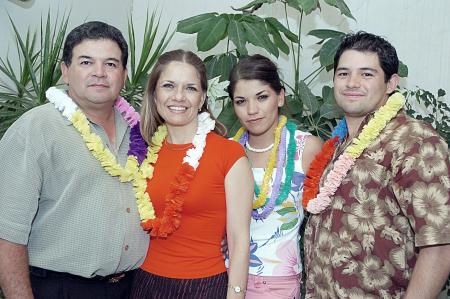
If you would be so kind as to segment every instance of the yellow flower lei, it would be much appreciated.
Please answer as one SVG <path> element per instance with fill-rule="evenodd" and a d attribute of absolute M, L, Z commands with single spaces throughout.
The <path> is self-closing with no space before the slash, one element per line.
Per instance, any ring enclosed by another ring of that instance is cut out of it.
<path fill-rule="evenodd" d="M 355 159 L 359 157 L 362 153 L 370 144 L 380 133 L 391 119 L 396 116 L 399 110 L 404 106 L 405 100 L 402 94 L 397 92 L 390 97 L 389 98 L 386 104 L 381 107 L 376 111 L 374 116 L 369 122 L 362 130 L 360 134 L 353 140 L 351 145 L 347 148 L 345 152 Z"/>
<path fill-rule="evenodd" d="M 260 193 L 257 198 L 253 202 L 253 210 L 261 207 L 265 204 L 269 188 L 269 182 L 272 176 L 272 173 L 275 166 L 278 152 L 279 145 L 281 137 L 281 132 L 284 126 L 286 125 L 287 119 L 285 116 L 281 115 L 277 126 L 275 130 L 274 142 L 274 146 L 270 154 L 269 159 L 261 187 Z M 233 138 L 234 141 L 239 141 L 239 140 L 245 132 L 247 130 L 242 126 L 238 131 Z"/>
<path fill-rule="evenodd" d="M 167 134 L 167 128 L 164 126 L 160 126 L 152 138 L 153 146 L 148 147 L 147 155 L 140 167 L 135 156 L 128 156 L 125 166 L 123 168 L 117 162 L 115 157 L 103 144 L 101 138 L 97 135 L 91 132 L 89 124 L 85 115 L 79 109 L 74 112 L 69 120 L 78 131 L 85 142 L 87 147 L 91 152 L 94 157 L 98 160 L 107 173 L 113 176 L 117 176 L 121 182 L 127 182 L 132 181 L 138 209 L 141 221 L 144 221 L 155 218 L 155 212 L 151 200 L 145 191 L 147 186 L 146 178 L 152 178 L 154 167 L 150 164 L 156 162 L 158 155 L 157 155 Z"/>
<path fill-rule="evenodd" d="M 78 131 L 85 142 L 87 147 L 92 153 L 92 154 L 101 164 L 104 169 L 112 176 L 118 176 L 121 182 L 129 182 L 134 178 L 134 174 L 138 172 L 138 162 L 135 156 L 128 156 L 125 166 L 123 168 L 118 164 L 114 155 L 107 149 L 103 145 L 101 138 L 96 134 L 92 133 L 86 116 L 78 109 L 77 109 L 69 120 L 71 121 L 73 125 Z"/>
<path fill-rule="evenodd" d="M 166 125 L 161 125 L 154 134 L 151 141 L 152 145 L 148 147 L 148 151 L 147 156 L 141 164 L 141 166 L 135 177 L 133 181 L 133 186 L 135 194 L 141 221 L 144 222 L 151 219 L 155 219 L 155 213 L 150 197 L 146 191 L 147 185 L 147 179 L 151 179 L 153 176 L 154 167 L 152 165 L 157 161 L 158 157 L 158 153 L 162 146 L 163 142 L 167 135 L 168 131 Z"/>

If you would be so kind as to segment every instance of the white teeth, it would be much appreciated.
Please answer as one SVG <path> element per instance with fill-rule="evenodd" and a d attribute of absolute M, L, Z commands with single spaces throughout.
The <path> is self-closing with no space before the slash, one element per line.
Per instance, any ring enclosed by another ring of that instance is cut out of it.
<path fill-rule="evenodd" d="M 179 106 L 170 106 L 168 107 L 170 110 L 181 111 L 187 110 L 187 107 Z"/>

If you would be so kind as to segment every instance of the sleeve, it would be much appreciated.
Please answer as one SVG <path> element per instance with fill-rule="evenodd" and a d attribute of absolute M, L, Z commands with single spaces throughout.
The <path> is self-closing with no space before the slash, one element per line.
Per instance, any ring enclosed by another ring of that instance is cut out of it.
<path fill-rule="evenodd" d="M 235 141 L 231 140 L 224 139 L 224 146 L 222 150 L 223 155 L 224 167 L 224 175 L 226 176 L 228 172 L 233 166 L 236 162 L 238 160 L 242 157 L 246 156 L 245 151 L 241 144 Z"/>
<path fill-rule="evenodd" d="M 32 144 L 30 140 L 32 134 L 23 134 L 24 128 L 19 125 L 13 124 L 0 141 L 0 161 L 2 161 L 2 168 L 0 172 L 0 238 L 11 242 L 25 245 L 27 244 L 32 222 L 37 212 L 42 176 L 35 154 L 36 149 Z"/>
<path fill-rule="evenodd" d="M 396 197 L 404 214 L 408 217 L 411 226 L 415 234 L 415 245 L 418 247 L 450 243 L 450 181 L 449 177 L 450 161 L 448 146 L 436 133 L 414 141 L 414 145 L 408 148 L 402 153 L 397 153 L 398 161 L 393 156 L 393 175 L 394 181 L 392 186 Z"/>

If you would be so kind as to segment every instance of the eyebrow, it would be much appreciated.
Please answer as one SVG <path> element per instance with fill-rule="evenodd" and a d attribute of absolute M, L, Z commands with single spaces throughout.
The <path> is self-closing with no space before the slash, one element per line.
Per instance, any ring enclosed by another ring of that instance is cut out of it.
<path fill-rule="evenodd" d="M 93 57 L 85 55 L 81 55 L 76 58 L 78 59 L 92 59 L 90 60 L 94 59 Z M 111 61 L 111 60 L 116 62 L 119 63 L 120 63 L 120 60 L 116 58 L 112 57 L 105 59 L 105 61 Z"/>
<path fill-rule="evenodd" d="M 266 92 L 265 88 L 264 90 L 262 90 L 256 93 L 257 97 L 258 96 L 264 93 L 265 92 Z"/>
<path fill-rule="evenodd" d="M 168 79 L 163 79 L 162 78 L 161 83 L 167 82 L 165 83 L 170 83 L 175 84 L 175 81 Z M 201 84 L 194 83 L 188 82 L 190 83 L 186 83 L 187 86 L 198 86 Z"/>
<path fill-rule="evenodd" d="M 256 93 L 255 95 L 258 96 L 264 93 L 265 92 L 267 91 L 265 90 L 266 89 L 262 90 Z M 233 99 L 236 98 L 246 99 L 244 98 L 246 97 L 242 96 L 237 95 L 239 96 L 234 96 Z"/>
<path fill-rule="evenodd" d="M 378 70 L 373 68 L 368 67 L 364 67 L 362 68 L 358 68 L 359 71 L 369 71 L 373 72 L 378 73 Z M 338 71 L 346 70 L 344 71 L 346 71 L 350 69 L 351 68 L 343 67 L 339 67 L 335 70 Z"/>

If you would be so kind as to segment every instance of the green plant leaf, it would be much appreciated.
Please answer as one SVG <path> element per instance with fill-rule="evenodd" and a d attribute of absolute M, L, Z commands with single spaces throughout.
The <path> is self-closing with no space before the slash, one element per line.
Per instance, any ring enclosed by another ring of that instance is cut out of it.
<path fill-rule="evenodd" d="M 231 20 L 228 26 L 228 35 L 230 39 L 235 45 L 240 55 L 248 55 L 248 53 L 245 44 L 246 46 L 247 39 L 246 41 L 245 31 L 244 27 L 238 22 L 234 20 Z"/>
<path fill-rule="evenodd" d="M 335 7 L 340 10 L 341 14 L 345 15 L 346 16 L 355 20 L 354 16 L 352 15 L 350 10 L 344 1 L 345 0 L 324 0 L 324 2 L 333 7 Z"/>
<path fill-rule="evenodd" d="M 398 75 L 403 78 L 406 78 L 408 75 L 408 68 L 406 64 L 405 64 L 401 61 L 399 61 L 399 66 Z"/>
<path fill-rule="evenodd" d="M 280 32 L 281 32 L 291 41 L 298 44 L 299 40 L 298 36 L 287 28 L 275 18 L 271 17 L 268 17 L 264 19 L 266 20 L 264 21 L 268 22 L 275 28 Z"/>
<path fill-rule="evenodd" d="M 293 95 L 289 95 L 285 97 L 288 113 L 293 115 L 302 114 L 303 110 L 303 105 L 300 99 L 297 97 Z"/>
<path fill-rule="evenodd" d="M 268 31 L 271 35 L 273 39 L 274 44 L 284 53 L 287 55 L 290 53 L 289 47 L 284 41 L 281 36 L 281 35 L 277 29 L 269 22 L 266 22 L 266 27 Z"/>
<path fill-rule="evenodd" d="M 332 38 L 325 42 L 321 49 L 320 48 L 319 60 L 321 64 L 321 65 L 326 67 L 333 66 L 334 62 L 334 57 L 341 43 L 341 38 Z"/>
<path fill-rule="evenodd" d="M 234 110 L 232 102 L 230 100 L 225 106 L 220 113 L 218 117 L 218 120 L 227 127 L 228 131 L 228 135 L 229 137 L 234 136 L 235 132 L 239 129 L 240 125 L 239 121 L 234 112 Z"/>
<path fill-rule="evenodd" d="M 199 15 L 182 20 L 178 22 L 177 27 L 177 31 L 183 33 L 191 34 L 196 33 L 203 29 L 203 28 L 207 28 L 211 22 L 212 19 L 216 19 L 218 15 L 217 13 L 205 13 Z"/>
<path fill-rule="evenodd" d="M 258 6 L 264 4 L 271 4 L 276 2 L 276 0 L 255 0 L 242 7 L 234 9 L 240 11 L 241 11 L 253 8 L 253 7 Z"/>
<path fill-rule="evenodd" d="M 438 96 L 438 97 L 442 97 L 446 95 L 446 94 L 445 90 L 444 90 L 440 88 L 439 90 L 438 88 L 438 94 L 437 92 Z"/>
<path fill-rule="evenodd" d="M 287 214 L 290 213 L 296 212 L 296 208 L 294 207 L 286 207 L 276 211 L 278 214 L 282 216 Z"/>
<path fill-rule="evenodd" d="M 242 24 L 245 30 L 245 35 L 247 40 L 255 46 L 259 46 L 263 48 L 276 57 L 278 57 L 279 53 L 278 49 L 270 39 L 267 34 L 265 25 L 263 22 L 253 23 L 243 22 Z"/>
<path fill-rule="evenodd" d="M 302 11 L 307 15 L 309 14 L 319 7 L 319 1 L 317 0 L 287 0 L 287 4 L 291 7 L 297 10 Z"/>
<path fill-rule="evenodd" d="M 314 36 L 320 39 L 339 38 L 344 36 L 346 34 L 343 32 L 327 29 L 317 29 L 309 32 L 308 35 Z"/>
<path fill-rule="evenodd" d="M 300 98 L 303 104 L 307 109 L 310 114 L 313 114 L 317 112 L 319 108 L 319 106 L 318 102 L 316 98 L 312 93 L 310 89 L 303 80 L 300 80 L 298 86 L 298 95 Z"/>
<path fill-rule="evenodd" d="M 322 89 L 322 93 L 323 103 L 320 108 L 320 116 L 321 118 L 330 119 L 330 120 L 340 118 L 343 114 L 342 109 L 338 107 L 333 93 L 333 88 L 332 88 L 328 86 L 324 86 Z"/>
<path fill-rule="evenodd" d="M 214 78 L 220 76 L 219 82 L 223 81 L 228 80 L 229 74 L 234 65 L 237 63 L 237 57 L 231 52 L 207 57 L 204 62 L 207 70 L 207 75 L 208 79 Z"/>
<path fill-rule="evenodd" d="M 217 18 L 208 19 L 203 28 L 198 32 L 197 37 L 197 46 L 198 50 L 204 52 L 209 50 L 216 46 L 220 40 L 221 40 L 225 37 L 225 33 L 227 29 L 228 23 L 229 21 L 227 17 L 221 15 Z"/>

